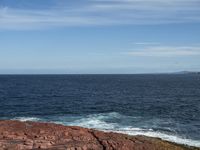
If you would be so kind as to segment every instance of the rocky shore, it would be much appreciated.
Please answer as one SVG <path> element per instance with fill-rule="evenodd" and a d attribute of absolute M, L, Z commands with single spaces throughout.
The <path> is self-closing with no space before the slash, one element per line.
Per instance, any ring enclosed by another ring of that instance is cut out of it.
<path fill-rule="evenodd" d="M 78 127 L 71 127 L 49 123 L 28 122 L 12 121 L 6 120 L 8 121 L 0 121 L 0 150 L 24 150 L 35 149 L 68 150 L 200 150 L 200 148 L 189 147 L 169 142 L 163 141 L 160 139 L 141 136 L 130 136 L 122 134 L 114 133 L 110 133 L 89 129 Z"/>

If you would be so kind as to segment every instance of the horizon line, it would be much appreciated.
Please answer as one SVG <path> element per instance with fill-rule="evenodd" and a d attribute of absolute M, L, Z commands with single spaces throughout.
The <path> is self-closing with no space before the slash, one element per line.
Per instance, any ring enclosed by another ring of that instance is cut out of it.
<path fill-rule="evenodd" d="M 151 72 L 143 73 L 0 73 L 0 76 L 5 75 L 146 75 L 150 74 L 148 75 L 164 74 L 190 74 L 190 73 L 194 74 L 192 73 L 196 74 L 200 73 L 200 71 L 178 71 L 176 72 L 159 72 L 155 73 Z"/>

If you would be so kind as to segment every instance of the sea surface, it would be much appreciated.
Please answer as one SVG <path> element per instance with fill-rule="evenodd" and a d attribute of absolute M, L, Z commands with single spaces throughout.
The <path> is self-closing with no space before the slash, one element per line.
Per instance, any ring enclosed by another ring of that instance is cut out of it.
<path fill-rule="evenodd" d="M 8 119 L 26 121 L 31 121 L 52 122 L 67 125 L 79 126 L 93 128 L 100 130 L 118 132 L 133 135 L 143 135 L 155 137 L 159 137 L 165 140 L 200 147 L 200 74 L 155 74 L 153 75 L 0 75 L 0 119 Z"/>

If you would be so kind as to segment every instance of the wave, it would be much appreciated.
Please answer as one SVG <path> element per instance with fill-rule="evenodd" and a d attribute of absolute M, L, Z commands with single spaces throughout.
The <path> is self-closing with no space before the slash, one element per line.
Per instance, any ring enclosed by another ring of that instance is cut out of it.
<path fill-rule="evenodd" d="M 167 132 L 163 132 L 155 130 L 151 128 L 141 128 L 130 126 L 124 126 L 117 123 L 109 122 L 105 120 L 109 120 L 109 118 L 113 119 L 113 117 L 116 118 L 120 118 L 127 117 L 115 112 L 111 112 L 113 113 L 105 113 L 90 115 L 84 118 L 82 118 L 73 122 L 72 122 L 67 125 L 83 126 L 81 127 L 91 128 L 108 132 L 114 132 L 126 134 L 131 135 L 144 135 L 144 136 L 160 138 L 164 140 L 180 144 L 182 144 L 190 146 L 200 147 L 200 141 L 198 140 L 187 139 L 180 136 L 179 135 Z"/>
<path fill-rule="evenodd" d="M 35 121 L 36 122 L 42 120 L 40 118 L 32 117 L 16 117 L 10 120 L 18 120 L 23 122 L 28 121 Z"/>
<path fill-rule="evenodd" d="M 114 132 L 126 134 L 131 135 L 142 135 L 150 137 L 161 138 L 163 140 L 164 140 L 180 144 L 182 144 L 190 146 L 200 147 L 200 142 L 199 140 L 195 140 L 183 138 L 177 135 L 162 133 L 163 132 L 154 131 L 151 129 L 142 129 L 138 128 L 140 129 L 129 127 L 131 128 L 122 128 L 116 131 L 112 131 Z"/>
<path fill-rule="evenodd" d="M 43 119 L 34 117 L 20 117 L 14 118 L 14 120 L 27 121 L 36 121 L 51 122 L 59 124 L 61 124 L 69 126 L 79 126 L 87 128 L 91 128 L 104 131 L 107 132 L 114 132 L 126 134 L 131 135 L 144 135 L 144 136 L 160 138 L 164 140 L 180 144 L 182 144 L 190 146 L 200 147 L 200 142 L 199 140 L 195 140 L 184 138 L 172 132 L 165 132 L 165 130 L 161 131 L 162 130 L 157 130 L 153 128 L 147 127 L 140 127 L 136 126 L 134 127 L 133 125 L 129 126 L 126 125 L 126 120 L 130 119 L 138 119 L 138 117 L 130 116 L 125 116 L 116 112 L 113 112 L 109 113 L 102 113 L 83 116 L 71 116 L 65 115 L 67 116 L 52 116 L 47 119 Z"/>
<path fill-rule="evenodd" d="M 115 123 L 108 123 L 104 121 L 98 117 L 92 116 L 94 117 L 83 118 L 79 120 L 75 120 L 75 121 L 68 124 L 68 125 L 73 126 L 79 126 L 87 128 L 92 128 L 99 129 L 103 130 L 102 129 L 106 130 L 107 129 L 114 129 L 117 124 Z"/>

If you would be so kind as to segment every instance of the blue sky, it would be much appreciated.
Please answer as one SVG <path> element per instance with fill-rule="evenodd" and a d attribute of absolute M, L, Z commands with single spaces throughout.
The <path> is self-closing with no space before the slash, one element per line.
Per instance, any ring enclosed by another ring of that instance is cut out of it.
<path fill-rule="evenodd" d="M 200 71 L 200 0 L 98 0 L 4 0 L 0 0 L 0 73 L 149 73 L 170 72 L 186 70 L 195 71 Z"/>

